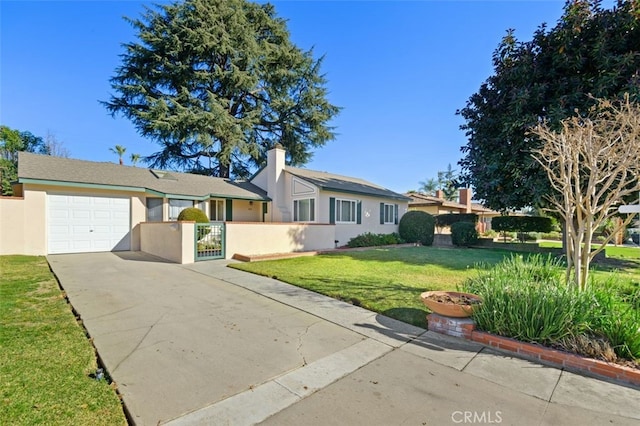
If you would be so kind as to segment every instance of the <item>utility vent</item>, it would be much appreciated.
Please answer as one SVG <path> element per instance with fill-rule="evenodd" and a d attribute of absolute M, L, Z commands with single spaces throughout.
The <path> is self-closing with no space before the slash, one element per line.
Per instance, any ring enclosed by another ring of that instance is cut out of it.
<path fill-rule="evenodd" d="M 177 181 L 177 178 L 170 173 L 166 171 L 150 169 L 151 172 L 156 178 L 166 180 L 170 180 Z"/>

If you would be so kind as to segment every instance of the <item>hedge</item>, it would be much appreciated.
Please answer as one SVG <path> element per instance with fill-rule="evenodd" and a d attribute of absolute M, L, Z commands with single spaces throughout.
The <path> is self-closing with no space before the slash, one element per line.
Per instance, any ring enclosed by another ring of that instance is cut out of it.
<path fill-rule="evenodd" d="M 401 238 L 408 243 L 414 243 L 418 242 L 425 246 L 429 246 L 433 244 L 435 227 L 435 219 L 432 215 L 422 211 L 409 211 L 403 215 L 399 223 L 399 233 Z"/>
<path fill-rule="evenodd" d="M 463 222 L 478 223 L 478 215 L 474 213 L 462 213 L 458 214 L 454 213 L 450 213 L 448 214 L 442 214 L 435 216 L 436 224 L 437 227 L 448 227 L 453 225 L 454 223 Z"/>
<path fill-rule="evenodd" d="M 502 232 L 502 231 L 523 233 L 530 232 L 540 232 L 545 233 L 553 231 L 553 223 L 551 218 L 538 216 L 500 216 L 493 218 L 491 228 L 497 231 Z"/>

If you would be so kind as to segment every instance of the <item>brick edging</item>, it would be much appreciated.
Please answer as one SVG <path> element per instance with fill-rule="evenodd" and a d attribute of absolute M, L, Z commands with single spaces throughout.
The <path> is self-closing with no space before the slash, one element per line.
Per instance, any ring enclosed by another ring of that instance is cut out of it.
<path fill-rule="evenodd" d="M 544 364 L 605 378 L 640 386 L 640 370 L 613 363 L 585 357 L 535 344 L 522 342 L 513 339 L 475 330 L 475 323 L 470 318 L 454 318 L 446 317 L 435 314 L 427 315 L 428 323 L 428 330 L 456 337 L 461 337 L 500 350 L 515 353 L 525 358 Z"/>

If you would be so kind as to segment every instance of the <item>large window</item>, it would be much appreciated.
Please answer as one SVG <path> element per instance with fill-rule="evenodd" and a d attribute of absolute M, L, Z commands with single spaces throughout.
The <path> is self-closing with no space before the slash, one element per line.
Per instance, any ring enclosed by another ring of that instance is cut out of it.
<path fill-rule="evenodd" d="M 394 224 L 395 222 L 395 205 L 391 204 L 384 204 L 384 224 Z"/>
<path fill-rule="evenodd" d="M 336 222 L 341 223 L 356 223 L 356 201 L 352 200 L 348 200 L 336 199 Z"/>
<path fill-rule="evenodd" d="M 225 204 L 224 200 L 211 200 L 210 205 L 210 221 L 224 221 Z"/>
<path fill-rule="evenodd" d="M 193 206 L 193 201 L 189 200 L 173 199 L 169 199 L 169 220 L 177 220 L 178 217 L 181 211 L 185 209 Z"/>
<path fill-rule="evenodd" d="M 147 198 L 146 200 L 147 212 L 147 216 L 146 220 L 149 222 L 159 222 L 163 221 L 163 198 Z"/>
<path fill-rule="evenodd" d="M 293 204 L 294 214 L 294 222 L 311 222 L 315 221 L 315 199 L 311 198 L 307 199 L 294 200 Z"/>

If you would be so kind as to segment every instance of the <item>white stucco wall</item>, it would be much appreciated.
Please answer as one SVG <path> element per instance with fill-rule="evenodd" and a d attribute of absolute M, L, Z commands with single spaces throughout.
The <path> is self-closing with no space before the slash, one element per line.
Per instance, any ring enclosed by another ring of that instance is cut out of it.
<path fill-rule="evenodd" d="M 151 254 L 176 263 L 185 264 L 193 263 L 195 259 L 194 237 L 195 229 L 195 222 L 146 222 L 139 225 L 141 240 L 141 251 Z"/>
<path fill-rule="evenodd" d="M 225 258 L 232 258 L 234 254 L 255 255 L 318 250 L 334 248 L 334 226 L 326 224 L 263 223 L 248 223 L 226 222 L 225 227 Z"/>
<path fill-rule="evenodd" d="M 232 200 L 232 222 L 262 222 L 262 202 L 258 201 L 236 200 Z"/>

